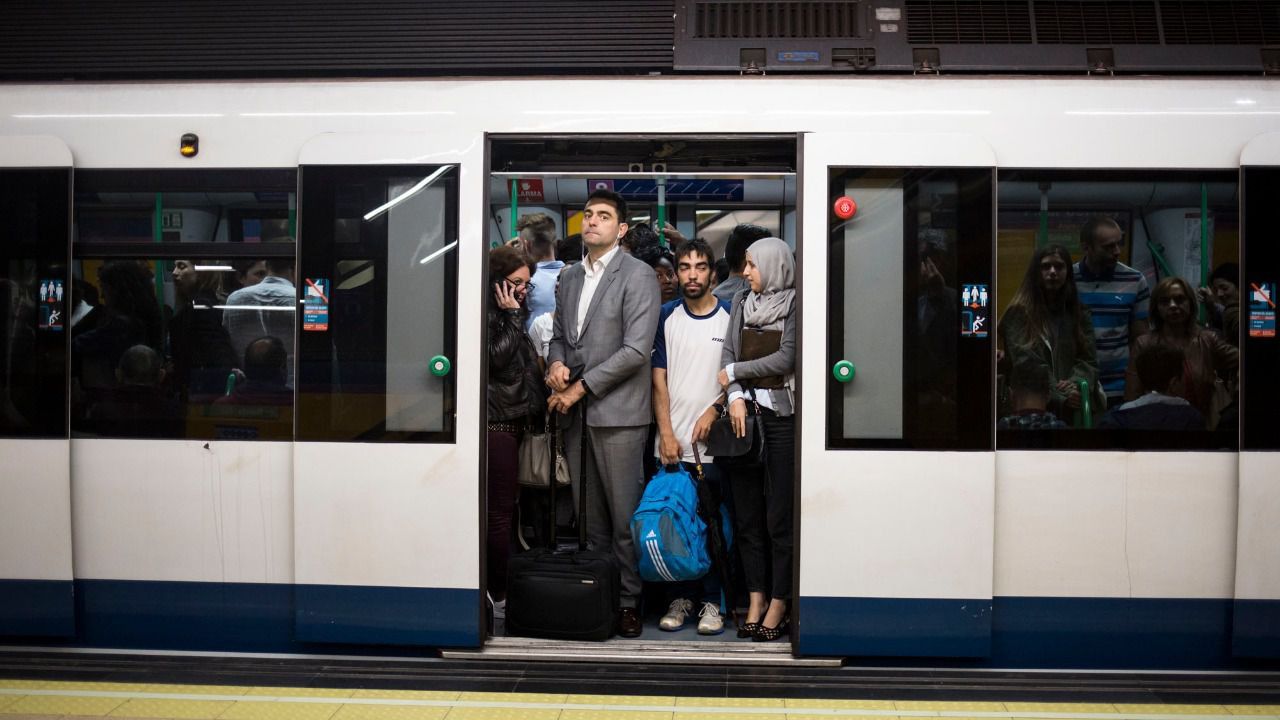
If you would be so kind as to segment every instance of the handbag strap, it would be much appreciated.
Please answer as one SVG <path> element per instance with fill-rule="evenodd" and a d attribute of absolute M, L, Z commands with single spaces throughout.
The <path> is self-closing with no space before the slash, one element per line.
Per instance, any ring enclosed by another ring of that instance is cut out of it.
<path fill-rule="evenodd" d="M 704 478 L 704 472 L 697 441 L 692 441 L 691 443 L 693 452 L 695 459 L 695 484 L 699 484 L 703 482 Z"/>

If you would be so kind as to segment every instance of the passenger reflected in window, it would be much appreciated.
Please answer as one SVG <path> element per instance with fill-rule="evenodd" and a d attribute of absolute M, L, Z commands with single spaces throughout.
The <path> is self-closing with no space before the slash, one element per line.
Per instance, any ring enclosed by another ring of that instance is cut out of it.
<path fill-rule="evenodd" d="M 243 380 L 236 383 L 232 392 L 215 400 L 216 405 L 241 405 L 286 406 L 292 403 L 292 391 L 288 384 L 288 353 L 282 341 L 275 337 L 261 337 L 248 344 L 243 362 Z"/>
<path fill-rule="evenodd" d="M 287 352 L 287 385 L 293 387 L 293 362 L 296 292 L 294 282 L 294 260 L 290 258 L 273 258 L 265 261 L 266 275 L 259 283 L 241 288 L 228 296 L 222 321 L 229 335 L 232 348 L 237 357 L 244 357 L 250 343 L 262 337 L 273 337 L 280 340 Z"/>
<path fill-rule="evenodd" d="M 1216 331 L 1200 327 L 1196 321 L 1198 306 L 1195 293 L 1184 279 L 1171 276 L 1158 283 L 1151 296 L 1155 310 L 1151 318 L 1152 332 L 1138 340 L 1134 348 L 1135 354 L 1141 354 L 1148 346 L 1160 341 L 1180 348 L 1184 355 L 1182 379 L 1175 393 L 1186 400 L 1200 412 L 1204 420 L 1202 429 L 1215 429 L 1224 410 L 1234 402 L 1234 391 L 1240 352 Z M 1144 382 L 1136 364 L 1131 361 L 1126 378 L 1126 401 L 1137 400 L 1153 388 Z"/>
<path fill-rule="evenodd" d="M 945 232 L 931 228 L 920 231 L 917 308 L 917 333 L 916 352 L 918 393 L 922 431 L 931 435 L 944 433 L 955 425 L 957 380 L 956 373 L 956 346 L 959 329 L 959 293 L 948 281 L 949 267 L 949 245 Z"/>
<path fill-rule="evenodd" d="M 159 438 L 172 438 L 183 437 L 180 406 L 162 387 L 165 374 L 160 354 L 147 345 L 139 344 L 126 349 L 121 355 L 116 371 L 117 385 L 89 409 L 87 428 L 96 435 Z"/>
<path fill-rule="evenodd" d="M 1239 346 L 1240 318 L 1239 267 L 1237 263 L 1229 262 L 1220 265 L 1214 270 L 1209 287 L 1203 287 L 1198 289 L 1199 301 L 1207 307 L 1207 318 L 1209 327 L 1222 333 L 1224 339 L 1233 346 Z"/>
<path fill-rule="evenodd" d="M 1185 380 L 1186 356 L 1181 346 L 1157 335 L 1146 336 L 1136 349 L 1132 364 L 1138 380 L 1145 391 L 1142 395 L 1111 410 L 1099 421 L 1097 428 L 1104 429 L 1175 431 L 1203 431 L 1206 422 L 1204 415 L 1183 397 Z"/>
<path fill-rule="evenodd" d="M 175 312 L 169 324 L 169 344 L 172 373 L 168 380 L 184 401 L 207 402 L 224 393 L 228 374 L 237 363 L 228 334 L 223 325 L 221 288 L 219 271 L 197 270 L 194 261 L 180 259 L 175 261 L 172 276 L 175 292 Z"/>
<path fill-rule="evenodd" d="M 1061 245 L 1052 244 L 1035 250 L 1020 285 L 998 325 L 998 336 L 1004 349 L 1003 366 L 1011 369 L 1030 364 L 1042 367 L 1050 382 L 1047 409 L 1065 422 L 1075 423 L 1075 413 L 1083 408 L 1082 385 L 1090 391 L 1089 403 L 1103 404 L 1102 394 L 1097 391 L 1098 369 L 1095 351 L 1092 319 L 1077 290 L 1069 251 Z"/>
<path fill-rule="evenodd" d="M 255 285 L 267 276 L 266 261 L 258 259 L 238 259 L 231 263 L 234 273 L 224 282 L 224 293 L 228 296 L 238 290 Z"/>
<path fill-rule="evenodd" d="M 116 370 L 125 351 L 136 345 L 144 345 L 155 350 L 161 347 L 161 310 L 156 298 L 152 273 L 147 263 L 131 260 L 107 262 L 99 271 L 99 284 L 103 304 L 101 312 L 94 313 L 75 327 L 72 337 L 72 373 L 74 417 L 83 418 L 93 405 L 106 397 L 108 391 L 117 385 Z"/>
<path fill-rule="evenodd" d="M 1070 427 L 1048 409 L 1053 386 L 1048 367 L 1039 361 L 1028 359 L 1014 365 L 1008 379 L 1012 408 L 1012 413 L 1003 417 L 998 421 L 998 430 L 1043 430 L 1064 429 Z"/>
<path fill-rule="evenodd" d="M 37 388 L 30 378 L 37 356 L 36 314 L 37 309 L 29 291 L 16 281 L 0 277 L 0 342 L 4 342 L 0 349 L 0 428 L 7 431 L 28 429 L 37 415 L 37 404 L 41 401 Z"/>
<path fill-rule="evenodd" d="M 1093 216 L 1082 226 L 1080 238 L 1083 258 L 1072 268 L 1082 301 L 1090 310 L 1097 357 L 1098 374 L 1110 407 L 1119 404 L 1125 397 L 1126 369 L 1129 363 L 1131 345 L 1147 331 L 1149 286 L 1144 274 L 1120 261 L 1125 245 L 1123 231 L 1114 219 L 1104 216 Z"/>

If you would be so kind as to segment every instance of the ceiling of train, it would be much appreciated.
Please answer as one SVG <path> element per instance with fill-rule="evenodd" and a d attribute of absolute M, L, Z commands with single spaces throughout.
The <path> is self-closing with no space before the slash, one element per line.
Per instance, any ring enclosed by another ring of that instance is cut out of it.
<path fill-rule="evenodd" d="M 796 172 L 797 142 L 795 135 L 778 136 L 731 136 L 715 138 L 670 136 L 622 137 L 593 136 L 537 138 L 494 137 L 491 146 L 491 169 L 496 172 L 652 172 L 664 165 L 666 174 L 709 172 Z"/>

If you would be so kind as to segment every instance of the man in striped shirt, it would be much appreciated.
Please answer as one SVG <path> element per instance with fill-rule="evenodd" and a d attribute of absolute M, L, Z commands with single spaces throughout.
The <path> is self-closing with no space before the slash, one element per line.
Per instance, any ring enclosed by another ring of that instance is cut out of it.
<path fill-rule="evenodd" d="M 1147 330 L 1150 289 L 1144 274 L 1118 261 L 1124 247 L 1123 231 L 1113 218 L 1095 215 L 1081 229 L 1082 259 L 1073 265 L 1074 275 L 1081 302 L 1091 309 L 1100 380 L 1106 393 L 1109 408 L 1123 402 L 1125 387 L 1125 372 L 1128 365 L 1131 344 Z"/>

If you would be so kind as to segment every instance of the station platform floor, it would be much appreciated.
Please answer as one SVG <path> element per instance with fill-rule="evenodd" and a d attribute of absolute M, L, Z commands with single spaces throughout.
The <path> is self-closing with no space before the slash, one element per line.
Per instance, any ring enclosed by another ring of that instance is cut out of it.
<path fill-rule="evenodd" d="M 167 718 L 200 720 L 681 720 L 857 718 L 861 720 L 916 720 L 922 718 L 1008 720 L 1280 720 L 1280 672 L 1183 673 L 987 671 L 876 668 L 746 667 L 415 659 L 18 652 L 0 651 L 0 720 L 23 718 Z"/>

